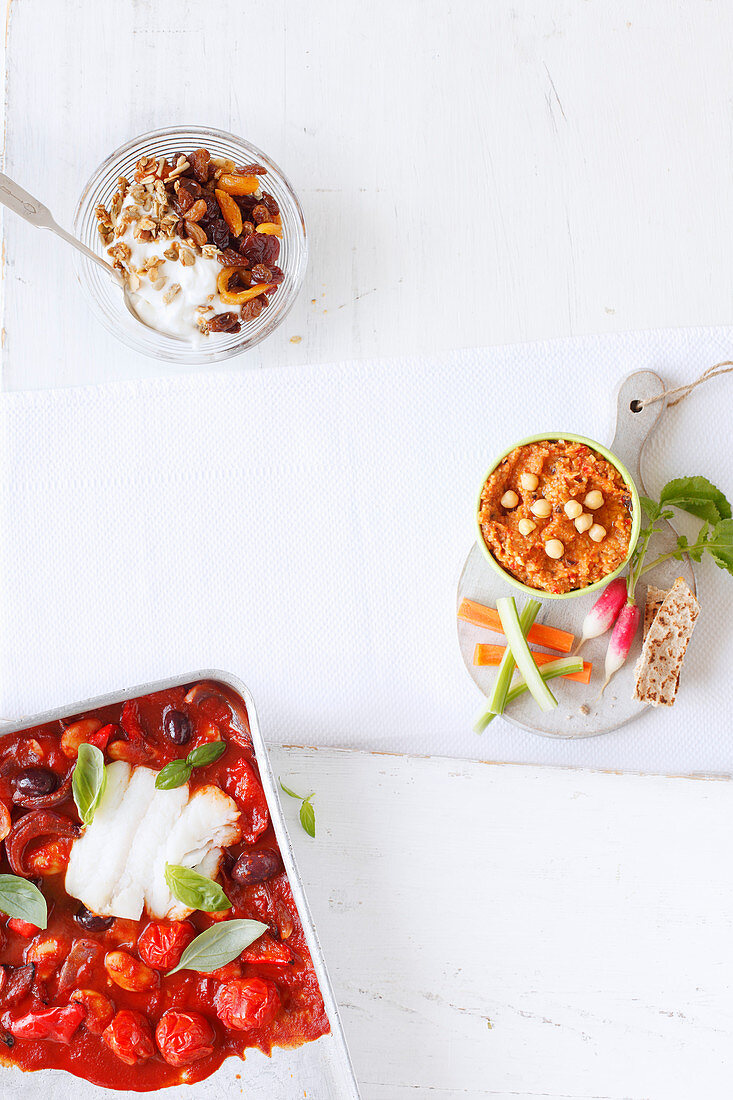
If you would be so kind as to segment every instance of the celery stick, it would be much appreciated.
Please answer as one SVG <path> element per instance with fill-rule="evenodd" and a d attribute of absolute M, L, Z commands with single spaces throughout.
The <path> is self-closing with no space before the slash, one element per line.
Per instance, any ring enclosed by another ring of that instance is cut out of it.
<path fill-rule="evenodd" d="M 514 659 L 527 684 L 529 690 L 542 711 L 548 711 L 557 706 L 557 701 L 544 680 L 533 658 L 525 637 L 513 597 L 499 597 L 497 601 L 497 608 L 508 644 L 511 648 Z"/>
<path fill-rule="evenodd" d="M 582 658 L 566 657 L 549 662 L 540 669 L 540 674 L 545 681 L 571 673 L 580 672 L 583 666 Z M 488 725 L 497 715 L 487 705 L 479 716 L 474 726 L 474 731 L 481 734 Z M 505 707 L 528 690 L 527 683 L 520 676 L 516 683 L 508 693 L 505 702 Z"/>
<path fill-rule="evenodd" d="M 497 671 L 497 675 L 494 684 L 488 703 L 488 709 L 493 713 L 502 713 L 504 708 L 515 666 L 515 661 L 511 647 L 508 643 Z M 530 598 L 524 605 L 519 622 L 523 635 L 527 633 L 534 621 L 541 606 L 540 602 Z"/>

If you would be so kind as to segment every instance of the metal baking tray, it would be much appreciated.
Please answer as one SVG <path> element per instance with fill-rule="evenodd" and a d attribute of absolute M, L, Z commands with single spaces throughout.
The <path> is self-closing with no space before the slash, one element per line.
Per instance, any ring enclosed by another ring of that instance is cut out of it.
<path fill-rule="evenodd" d="M 295 859 L 251 692 L 238 678 L 218 670 L 201 670 L 182 676 L 130 688 L 26 718 L 2 730 L 3 737 L 43 723 L 69 718 L 91 710 L 199 681 L 213 681 L 223 684 L 240 697 L 248 715 L 253 746 L 272 822 L 319 983 L 331 1029 L 330 1033 L 294 1049 L 275 1047 L 269 1057 L 256 1049 L 248 1050 L 244 1062 L 236 1057 L 227 1058 L 218 1070 L 207 1079 L 190 1085 L 177 1085 L 160 1091 L 165 1095 L 188 1100 L 217 1100 L 221 1097 L 245 1097 L 249 1100 L 361 1100 L 351 1062 L 336 1002 Z M 94 1100 L 104 1095 L 124 1097 L 130 1100 L 152 1094 L 126 1090 L 110 1091 L 61 1070 L 21 1071 L 14 1067 L 0 1066 L 0 1097 L 12 1097 L 17 1100 Z"/>

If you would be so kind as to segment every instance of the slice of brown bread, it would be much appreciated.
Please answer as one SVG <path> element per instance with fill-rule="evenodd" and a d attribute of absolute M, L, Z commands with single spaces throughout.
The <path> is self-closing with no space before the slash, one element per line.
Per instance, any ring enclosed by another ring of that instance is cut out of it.
<path fill-rule="evenodd" d="M 647 589 L 644 613 L 643 634 L 643 638 L 645 639 L 656 615 L 661 607 L 664 600 L 668 593 L 668 590 L 663 590 L 651 585 Z"/>
<path fill-rule="evenodd" d="M 678 578 L 671 590 L 667 593 L 648 630 L 636 668 L 635 699 L 645 703 L 669 706 L 673 705 L 678 688 L 680 671 L 699 611 L 699 604 L 683 578 Z"/>

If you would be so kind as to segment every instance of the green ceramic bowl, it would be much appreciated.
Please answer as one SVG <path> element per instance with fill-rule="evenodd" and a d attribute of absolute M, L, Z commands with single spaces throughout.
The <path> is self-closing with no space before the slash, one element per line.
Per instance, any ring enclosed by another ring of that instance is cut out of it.
<path fill-rule="evenodd" d="M 475 517 L 479 546 L 491 567 L 513 587 L 534 598 L 551 599 L 567 599 L 583 595 L 605 586 L 622 572 L 628 563 L 638 540 L 641 521 L 641 510 L 638 491 L 634 482 L 626 468 L 617 457 L 604 446 L 591 439 L 576 434 L 555 432 L 536 434 L 514 443 L 499 455 L 483 479 L 478 496 Z M 532 588 L 518 580 L 499 564 L 488 548 L 484 540 L 479 519 L 481 504 L 481 494 L 487 479 L 505 457 L 517 447 L 548 440 L 566 440 L 583 444 L 595 451 L 608 460 L 620 473 L 630 492 L 632 500 L 632 524 L 627 555 L 615 570 L 589 586 L 564 593 L 553 594 L 541 589 Z"/>

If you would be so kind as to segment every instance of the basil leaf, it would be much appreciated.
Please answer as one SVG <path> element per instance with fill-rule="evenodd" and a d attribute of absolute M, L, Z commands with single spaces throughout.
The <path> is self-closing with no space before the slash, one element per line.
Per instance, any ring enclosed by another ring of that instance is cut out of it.
<path fill-rule="evenodd" d="M 166 864 L 165 879 L 170 891 L 177 900 L 189 907 L 207 912 L 216 912 L 231 908 L 231 903 L 218 883 L 189 868 L 178 865 Z"/>
<path fill-rule="evenodd" d="M 192 766 L 185 760 L 177 759 L 170 762 L 161 769 L 156 778 L 155 785 L 156 789 L 163 790 L 173 789 L 181 786 L 187 782 L 190 777 L 192 770 Z"/>
<path fill-rule="evenodd" d="M 300 810 L 300 821 L 303 828 L 308 835 L 315 839 L 316 832 L 315 815 L 314 809 L 309 799 L 305 799 L 302 803 Z"/>
<path fill-rule="evenodd" d="M 24 920 L 42 929 L 47 928 L 47 906 L 44 896 L 34 884 L 27 880 L 11 874 L 0 874 L 0 911 L 13 918 Z"/>
<path fill-rule="evenodd" d="M 267 930 L 267 925 L 259 921 L 244 919 L 232 919 L 215 924 L 197 936 L 184 951 L 177 966 L 167 973 L 172 974 L 180 970 L 189 969 L 204 973 L 209 973 L 230 962 Z"/>
<path fill-rule="evenodd" d="M 302 796 L 299 795 L 285 785 L 280 778 L 279 782 L 281 789 L 288 795 L 293 798 L 300 800 L 302 800 Z"/>
<path fill-rule="evenodd" d="M 84 826 L 90 824 L 106 788 L 107 774 L 102 751 L 98 747 L 85 743 L 79 745 L 77 760 L 72 777 L 72 790 L 74 799 Z"/>
<path fill-rule="evenodd" d="M 197 767 L 204 766 L 214 762 L 222 756 L 226 749 L 226 743 L 223 741 L 216 741 L 203 744 L 192 750 L 187 757 L 187 761 L 189 765 Z"/>
<path fill-rule="evenodd" d="M 674 479 L 665 486 L 660 495 L 660 503 L 672 505 L 716 525 L 720 520 L 731 518 L 731 506 L 722 492 L 706 478 L 701 475 L 686 478 Z"/>

